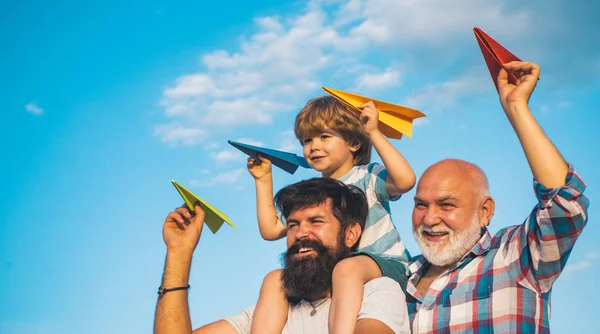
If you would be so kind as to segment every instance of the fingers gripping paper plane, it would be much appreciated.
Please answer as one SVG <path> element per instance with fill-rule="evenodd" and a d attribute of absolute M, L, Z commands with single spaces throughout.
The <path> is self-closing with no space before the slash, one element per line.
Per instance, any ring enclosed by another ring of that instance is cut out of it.
<path fill-rule="evenodd" d="M 503 64 L 513 61 L 519 61 L 521 60 L 485 33 L 480 28 L 476 27 L 473 30 L 488 68 L 496 89 L 498 89 L 497 79 Z M 510 84 L 516 84 L 517 80 L 516 76 L 512 73 L 508 72 L 508 80 Z"/>
<path fill-rule="evenodd" d="M 379 113 L 379 128 L 382 133 L 389 138 L 401 139 L 402 135 L 412 137 L 412 130 L 413 120 L 426 115 L 417 110 L 389 103 L 354 94 L 341 91 L 325 87 L 321 88 L 340 102 L 356 112 L 360 113 L 361 109 L 357 106 L 370 101 L 373 101 Z"/>
<path fill-rule="evenodd" d="M 224 222 L 228 223 L 228 224 L 234 228 L 237 228 L 231 221 L 228 216 L 223 213 L 187 189 L 182 186 L 174 180 L 170 180 L 175 187 L 183 199 L 190 210 L 194 211 L 195 203 L 199 202 L 200 206 L 204 210 L 205 214 L 205 222 L 213 234 L 214 234 L 220 229 Z"/>
<path fill-rule="evenodd" d="M 247 144 L 245 144 L 229 140 L 228 143 L 235 147 L 241 151 L 252 157 L 257 158 L 259 153 L 271 161 L 271 163 L 291 174 L 295 173 L 299 166 L 306 168 L 310 168 L 310 167 L 304 158 L 292 153 L 285 152 L 271 149 L 263 148 Z"/>

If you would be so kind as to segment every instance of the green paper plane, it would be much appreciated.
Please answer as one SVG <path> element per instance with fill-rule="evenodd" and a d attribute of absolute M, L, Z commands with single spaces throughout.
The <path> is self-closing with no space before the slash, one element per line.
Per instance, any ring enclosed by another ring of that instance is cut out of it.
<path fill-rule="evenodd" d="M 212 232 L 214 234 L 220 229 L 224 222 L 228 223 L 228 224 L 234 228 L 237 228 L 231 221 L 228 216 L 205 201 L 190 191 L 173 180 L 171 181 L 183 199 L 190 210 L 194 212 L 194 207 L 196 202 L 198 202 L 205 213 L 205 222 L 206 224 Z"/>

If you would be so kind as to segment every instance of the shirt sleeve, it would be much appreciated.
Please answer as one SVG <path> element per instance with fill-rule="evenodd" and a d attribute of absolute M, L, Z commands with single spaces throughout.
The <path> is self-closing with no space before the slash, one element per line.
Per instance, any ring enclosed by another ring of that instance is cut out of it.
<path fill-rule="evenodd" d="M 383 277 L 370 280 L 365 286 L 363 301 L 357 320 L 366 319 L 372 319 L 377 320 L 385 324 L 396 333 L 410 333 L 409 324 L 408 313 L 404 294 L 401 289 L 398 283 L 387 277 Z"/>
<path fill-rule="evenodd" d="M 534 189 L 539 202 L 522 225 L 508 231 L 508 238 L 507 257 L 510 262 L 508 267 L 512 277 L 516 278 L 519 283 L 525 287 L 540 293 L 548 292 L 564 268 L 573 247 L 576 241 L 587 222 L 587 210 L 589 203 L 588 199 L 583 195 L 586 185 L 575 171 L 570 164 L 565 184 L 557 188 L 547 188 L 538 182 L 534 180 Z"/>
<path fill-rule="evenodd" d="M 382 164 L 372 163 L 368 166 L 368 170 L 370 174 L 370 188 L 373 189 L 377 197 L 380 202 L 395 201 L 399 199 L 401 195 L 390 197 L 387 190 L 386 183 L 388 173 L 387 169 Z"/>
<path fill-rule="evenodd" d="M 244 310 L 240 313 L 236 315 L 222 318 L 229 323 L 235 328 L 238 333 L 243 334 L 249 334 L 251 329 L 253 313 L 255 309 L 255 305 Z"/>

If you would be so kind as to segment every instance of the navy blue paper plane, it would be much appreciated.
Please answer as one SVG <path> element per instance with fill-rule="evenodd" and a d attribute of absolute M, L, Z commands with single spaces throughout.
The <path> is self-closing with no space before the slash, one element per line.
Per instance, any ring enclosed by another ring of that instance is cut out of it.
<path fill-rule="evenodd" d="M 250 156 L 258 159 L 258 152 L 264 157 L 270 160 L 272 164 L 293 175 L 300 165 L 305 168 L 311 168 L 303 157 L 301 157 L 295 154 L 281 151 L 254 146 L 229 140 L 228 143 Z"/>

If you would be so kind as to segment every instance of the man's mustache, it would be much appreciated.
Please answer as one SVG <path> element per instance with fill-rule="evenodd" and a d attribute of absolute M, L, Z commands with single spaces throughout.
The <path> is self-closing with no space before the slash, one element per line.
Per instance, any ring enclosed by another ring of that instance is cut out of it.
<path fill-rule="evenodd" d="M 286 256 L 290 256 L 299 253 L 300 249 L 304 248 L 308 248 L 312 249 L 318 254 L 322 254 L 328 251 L 327 247 L 326 247 L 321 243 L 317 241 L 313 240 L 304 239 L 302 240 L 297 241 L 289 247 L 286 253 Z"/>

